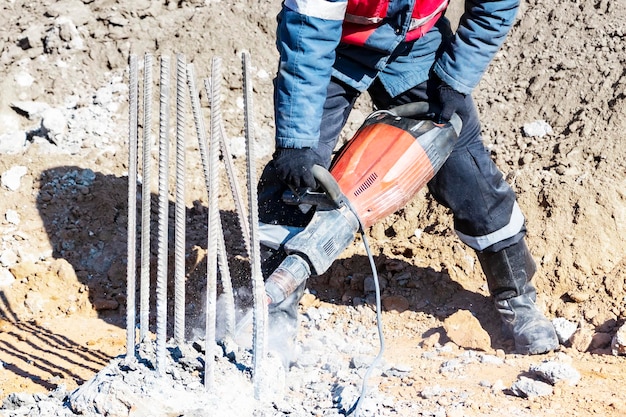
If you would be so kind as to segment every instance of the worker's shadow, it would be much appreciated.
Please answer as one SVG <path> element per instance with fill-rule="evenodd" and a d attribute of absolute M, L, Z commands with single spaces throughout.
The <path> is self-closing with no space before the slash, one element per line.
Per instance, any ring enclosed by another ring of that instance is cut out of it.
<path fill-rule="evenodd" d="M 445 267 L 439 270 L 429 267 L 418 267 L 407 261 L 388 258 L 384 255 L 374 256 L 382 301 L 381 305 L 384 311 L 414 311 L 438 318 L 441 322 L 459 310 L 469 310 L 478 320 L 481 327 L 491 336 L 491 348 L 496 349 L 503 349 L 508 352 L 514 349 L 513 343 L 503 335 L 501 321 L 490 297 L 467 289 L 452 279 Z M 368 258 L 363 255 L 353 255 L 348 259 L 336 261 L 326 273 L 320 276 L 311 278 L 308 283 L 308 288 L 322 301 L 346 305 L 366 304 L 372 308 L 376 307 L 376 289 L 370 264 Z M 426 339 L 433 340 L 430 336 L 438 334 L 434 339 L 443 344 L 449 341 L 443 326 L 439 325 L 425 330 L 416 330 L 416 344 Z"/>
<path fill-rule="evenodd" d="M 65 259 L 72 265 L 78 279 L 89 292 L 89 300 L 101 319 L 121 327 L 126 326 L 128 238 L 128 178 L 104 174 L 76 166 L 62 166 L 44 171 L 40 179 L 40 191 L 37 197 L 37 206 L 53 250 L 53 257 Z M 188 334 L 204 327 L 204 314 L 206 281 L 207 205 L 195 200 L 192 207 L 185 210 L 185 305 L 186 327 Z M 149 272 L 149 320 L 150 330 L 154 330 L 156 315 L 156 282 L 159 246 L 159 198 L 154 192 L 150 196 L 150 262 L 141 262 L 142 212 L 141 184 L 138 184 L 137 197 L 135 295 L 137 311 L 139 309 L 143 267 Z M 239 253 L 245 253 L 236 214 L 232 212 L 221 212 L 227 249 L 230 256 L 228 261 L 232 281 L 249 280 L 249 264 Z M 174 278 L 175 252 L 175 205 L 171 196 L 168 203 L 168 215 L 167 243 L 168 253 L 167 268 L 168 332 L 172 331 L 175 288 Z M 217 291 L 221 291 L 220 282 Z"/>
<path fill-rule="evenodd" d="M 66 290 L 63 294 L 36 292 L 51 314 L 93 314 L 86 309 L 95 309 L 102 320 L 122 328 L 126 327 L 128 236 L 128 178 L 105 174 L 76 166 L 61 166 L 44 171 L 38 180 L 39 193 L 36 197 L 37 208 L 52 248 L 52 258 L 69 262 L 75 275 L 63 268 L 62 279 Z M 47 389 L 53 389 L 57 385 L 28 370 L 34 367 L 39 372 L 48 373 L 56 377 L 69 377 L 80 383 L 85 371 L 96 372 L 112 358 L 95 346 L 87 347 L 59 332 L 41 325 L 39 320 L 33 320 L 22 315 L 23 302 L 3 289 L 0 293 L 0 322 L 3 335 L 0 342 L 4 370 L 24 378 L 28 378 Z M 187 336 L 203 335 L 205 317 L 204 313 L 206 274 L 207 207 L 196 201 L 192 207 L 185 210 L 186 220 L 185 274 L 186 278 L 185 313 Z M 158 221 L 158 197 L 151 194 L 150 232 L 151 236 L 149 271 L 149 303 L 148 332 L 154 332 L 156 313 L 155 305 Z M 223 212 L 221 218 L 225 229 L 227 252 L 237 255 L 244 247 L 235 213 Z M 141 288 L 141 224 L 140 220 L 141 198 L 138 192 L 137 208 L 136 249 L 136 303 L 139 304 Z M 172 335 L 175 286 L 173 282 L 174 257 L 169 255 L 167 276 L 168 304 L 168 334 Z M 235 282 L 249 281 L 249 266 L 242 256 L 230 256 L 231 279 Z M 168 249 L 174 250 L 174 203 L 169 201 Z M 24 276 L 24 282 L 36 283 L 42 279 L 34 268 L 31 276 Z M 86 292 L 89 303 L 85 307 L 82 296 Z"/>

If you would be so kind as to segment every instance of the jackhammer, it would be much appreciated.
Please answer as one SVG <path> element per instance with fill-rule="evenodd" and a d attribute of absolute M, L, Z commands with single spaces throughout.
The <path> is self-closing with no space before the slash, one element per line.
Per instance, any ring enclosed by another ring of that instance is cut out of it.
<path fill-rule="evenodd" d="M 266 279 L 265 288 L 269 304 L 281 302 L 312 274 L 323 274 L 337 258 L 353 241 L 358 230 L 362 231 L 380 219 L 399 210 L 437 173 L 452 151 L 461 129 L 461 119 L 455 114 L 447 123 L 436 123 L 433 119 L 438 112 L 430 103 L 408 103 L 389 110 L 380 110 L 371 114 L 335 159 L 329 171 L 317 164 L 312 171 L 322 191 L 300 190 L 289 190 L 282 196 L 285 203 L 298 205 L 305 210 L 315 206 L 315 212 L 309 224 L 301 231 L 284 243 L 284 250 L 287 256 L 273 273 Z"/>

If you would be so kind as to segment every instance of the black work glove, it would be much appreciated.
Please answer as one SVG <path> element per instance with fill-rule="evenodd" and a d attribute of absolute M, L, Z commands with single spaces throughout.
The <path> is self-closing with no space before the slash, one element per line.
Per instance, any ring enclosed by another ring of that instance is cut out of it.
<path fill-rule="evenodd" d="M 466 94 L 461 93 L 444 83 L 442 83 L 438 88 L 439 100 L 442 107 L 438 122 L 441 123 L 448 122 L 454 113 L 460 109 L 464 108 L 465 104 Z"/>
<path fill-rule="evenodd" d="M 316 188 L 316 181 L 311 170 L 314 164 L 321 164 L 317 155 L 312 148 L 277 148 L 273 155 L 274 163 L 278 177 L 288 185 L 296 189 L 304 187 L 308 187 L 312 189 Z"/>

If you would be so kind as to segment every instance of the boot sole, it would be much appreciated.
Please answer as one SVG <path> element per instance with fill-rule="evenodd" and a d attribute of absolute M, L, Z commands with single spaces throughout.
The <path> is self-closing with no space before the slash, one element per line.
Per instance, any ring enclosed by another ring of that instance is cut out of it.
<path fill-rule="evenodd" d="M 520 347 L 516 346 L 516 352 L 520 354 L 532 355 L 543 354 L 556 350 L 559 346 L 558 340 L 552 343 L 547 343 L 538 345 L 536 344 L 528 345 Z"/>

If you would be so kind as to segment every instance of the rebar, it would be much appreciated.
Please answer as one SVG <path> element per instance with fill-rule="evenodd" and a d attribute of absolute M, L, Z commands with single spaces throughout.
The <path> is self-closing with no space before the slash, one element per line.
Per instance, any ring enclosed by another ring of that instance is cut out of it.
<path fill-rule="evenodd" d="M 217 225 L 218 229 L 217 238 L 217 248 L 218 270 L 219 270 L 222 284 L 222 299 L 224 302 L 224 309 L 223 313 L 224 323 L 224 339 L 228 338 L 233 339 L 235 334 L 235 313 L 234 294 L 228 261 L 226 245 L 225 245 L 223 229 L 220 215 L 219 220 Z M 220 127 L 219 131 L 220 145 L 223 138 L 223 122 L 220 109 L 219 98 L 217 108 L 218 109 L 216 122 Z M 204 79 L 206 93 L 209 97 L 213 97 L 211 83 L 209 79 Z M 233 189 L 231 184 L 231 189 L 236 204 L 242 204 L 240 195 Z M 231 166 L 231 175 L 234 175 L 234 170 Z M 223 156 L 225 161 L 230 159 Z M 228 163 L 227 165 L 227 174 L 228 172 Z M 245 247 L 249 247 L 248 243 Z"/>
<path fill-rule="evenodd" d="M 222 286 L 221 300 L 224 302 L 223 319 L 223 323 L 224 339 L 233 339 L 235 332 L 235 311 L 234 294 L 228 261 L 226 247 L 221 223 L 217 226 L 219 227 L 218 236 L 218 258 L 218 268 L 221 280 Z"/>
<path fill-rule="evenodd" d="M 252 97 L 252 87 L 249 75 L 249 64 L 250 58 L 248 52 L 243 52 L 242 57 L 244 92 L 245 135 L 247 146 L 247 166 L 249 214 L 250 240 L 251 247 L 250 258 L 254 300 L 253 327 L 253 373 L 254 395 L 257 400 L 261 399 L 263 380 L 262 370 L 267 348 L 267 333 L 268 309 L 261 270 L 258 224 L 258 206 L 256 188 L 256 167 L 255 163 Z"/>
<path fill-rule="evenodd" d="M 211 136 L 207 141 L 192 64 L 186 64 L 184 55 L 177 53 L 176 84 L 176 157 L 174 267 L 175 301 L 174 310 L 174 338 L 177 343 L 183 343 L 185 338 L 185 240 L 186 216 L 185 193 L 186 169 L 185 118 L 186 104 L 184 96 L 185 81 L 188 85 L 208 197 L 206 327 L 205 385 L 209 389 L 214 386 L 214 358 L 216 354 L 217 286 L 218 272 L 222 280 L 225 309 L 220 318 L 224 320 L 225 337 L 234 337 L 235 321 L 234 293 L 230 275 L 227 251 L 219 208 L 219 154 L 221 150 L 240 221 L 242 236 L 251 260 L 252 283 L 254 291 L 254 337 L 253 344 L 255 396 L 260 398 L 261 364 L 265 354 L 267 339 L 267 307 L 260 264 L 255 164 L 254 160 L 251 93 L 247 55 L 243 54 L 244 80 L 245 127 L 248 161 L 247 168 L 249 209 L 247 215 L 238 185 L 221 113 L 221 60 L 213 57 L 210 80 L 204 80 L 210 104 Z M 170 58 L 165 56 L 160 58 L 158 152 L 158 212 L 156 286 L 156 335 L 155 364 L 157 375 L 162 376 L 165 371 L 165 363 L 168 314 L 169 205 L 170 99 Z M 138 93 L 137 56 L 131 55 L 129 62 L 129 148 L 127 314 L 127 358 L 136 358 L 136 289 L 138 173 Z M 148 340 L 150 307 L 151 203 L 151 171 L 152 55 L 144 54 L 143 116 L 142 181 L 140 332 L 142 342 Z"/>
<path fill-rule="evenodd" d="M 127 350 L 126 357 L 128 361 L 134 360 L 135 356 L 135 332 L 136 310 L 135 292 L 136 284 L 136 222 L 137 210 L 136 206 L 137 202 L 137 159 L 138 137 L 138 85 L 137 56 L 132 53 L 129 57 L 129 138 L 128 189 L 127 239 L 127 294 L 126 323 L 127 337 L 126 346 Z"/>
<path fill-rule="evenodd" d="M 168 263 L 168 222 L 169 218 L 168 207 L 169 200 L 168 185 L 169 151 L 169 128 L 170 106 L 170 58 L 164 55 L 161 59 L 160 84 L 160 113 L 159 136 L 159 209 L 158 238 L 158 250 L 156 296 L 157 323 L 156 330 L 156 366 L 157 374 L 162 375 L 164 371 L 167 318 L 167 285 Z"/>
<path fill-rule="evenodd" d="M 144 342 L 147 338 L 149 330 L 149 305 L 150 289 L 151 225 L 151 167 L 152 163 L 151 150 L 152 99 L 152 86 L 153 82 L 152 75 L 153 56 L 147 52 L 144 57 L 143 109 L 143 143 L 142 150 L 143 156 L 142 161 L 142 185 L 141 190 L 142 194 L 141 221 L 141 260 L 140 283 L 140 340 Z"/>
<path fill-rule="evenodd" d="M 219 136 L 222 155 L 224 161 L 230 189 L 233 195 L 234 200 L 239 223 L 246 251 L 250 255 L 250 234 L 247 219 L 248 218 L 239 186 L 235 172 L 232 156 L 228 142 L 228 137 L 221 119 L 220 121 Z M 205 81 L 208 85 L 205 86 L 207 93 L 210 89 L 210 81 Z"/>
<path fill-rule="evenodd" d="M 176 160 L 175 215 L 175 267 L 174 274 L 175 290 L 174 313 L 174 339 L 179 343 L 184 342 L 185 328 L 185 242 L 186 236 L 185 229 L 186 225 L 185 204 L 185 172 L 186 166 L 185 143 L 185 117 L 186 67 L 185 56 L 178 53 L 177 58 L 176 91 Z"/>
<path fill-rule="evenodd" d="M 234 198 L 239 224 L 241 229 L 246 251 L 250 255 L 250 232 L 246 220 L 248 216 L 245 208 L 242 196 L 236 176 L 229 145 L 228 144 L 228 140 L 223 123 L 221 123 L 220 134 L 220 139 L 223 157 L 225 164 L 227 176 L 229 181 L 229 185 Z"/>
<path fill-rule="evenodd" d="M 211 389 L 214 383 L 214 370 L 215 328 L 217 285 L 217 233 L 219 218 L 218 197 L 217 193 L 218 185 L 218 148 L 219 144 L 217 138 L 221 113 L 219 96 L 221 84 L 221 60 L 215 56 L 212 61 L 211 75 L 212 79 L 210 96 L 211 104 L 211 130 L 209 148 L 209 191 L 208 214 L 207 274 L 206 312 L 205 387 Z"/>
<path fill-rule="evenodd" d="M 224 310 L 224 333 L 226 337 L 233 337 L 235 325 L 235 314 L 234 297 L 224 238 L 222 223 L 219 221 L 217 225 L 218 229 L 217 236 L 218 240 L 217 245 L 218 267 L 222 281 L 223 289 L 222 296 L 225 301 Z M 204 175 L 207 193 L 211 187 L 210 184 L 209 160 L 208 162 L 206 131 L 201 113 L 199 96 L 195 81 L 194 67 L 193 64 L 188 64 L 187 69 L 192 111 L 195 123 L 197 137 L 199 145 L 199 149 Z M 209 80 L 205 80 L 206 95 L 210 96 L 211 89 Z"/>

